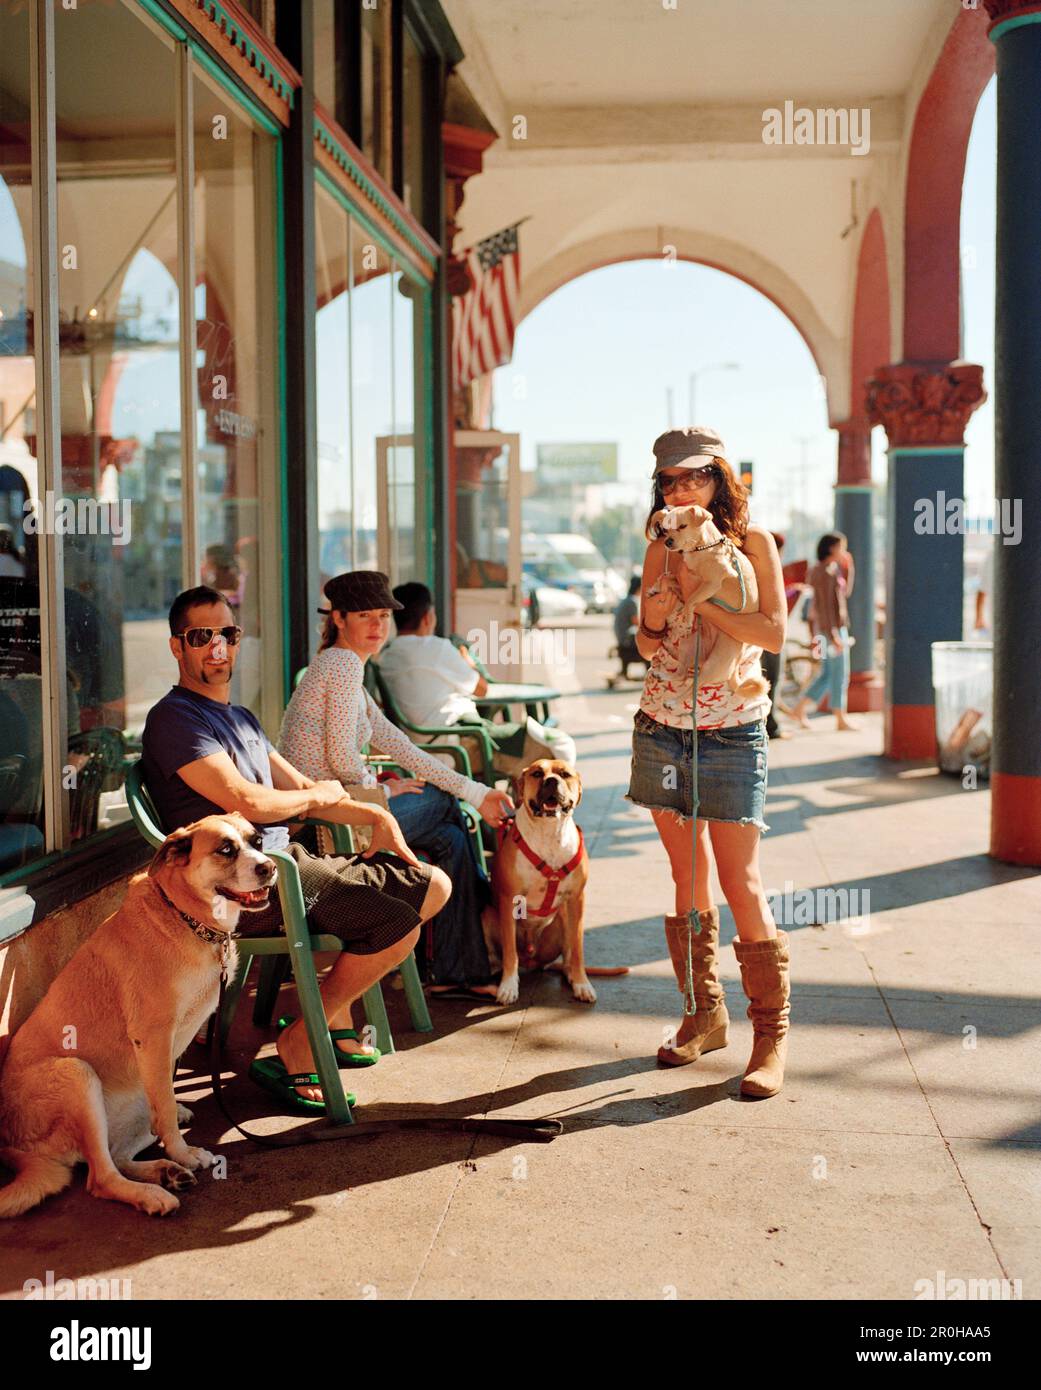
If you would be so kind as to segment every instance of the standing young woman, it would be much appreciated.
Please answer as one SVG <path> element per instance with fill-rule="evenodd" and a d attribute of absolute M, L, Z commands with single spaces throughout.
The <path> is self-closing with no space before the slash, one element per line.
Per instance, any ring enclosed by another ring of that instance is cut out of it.
<path fill-rule="evenodd" d="M 710 602 L 696 605 L 694 623 L 701 623 L 704 646 L 712 640 L 712 625 L 744 644 L 737 671 L 740 680 L 757 673 L 761 650 L 780 651 L 786 634 L 786 608 L 780 562 L 770 532 L 748 523 L 747 493 L 727 463 L 724 443 L 713 429 L 693 427 L 666 432 L 654 443 L 655 466 L 637 645 L 649 664 L 634 727 L 632 769 L 628 800 L 650 809 L 670 862 L 676 910 L 664 918 L 668 948 L 680 990 L 685 988 L 688 946 L 687 914 L 696 909 L 700 931 L 690 935 L 696 1013 L 684 1017 L 672 1045 L 658 1049 L 661 1065 L 683 1065 L 727 1044 L 729 1021 L 719 972 L 719 911 L 713 904 L 710 869 L 714 857 L 723 892 L 734 916 L 738 937 L 734 944 L 754 1031 L 754 1046 L 741 1086 L 742 1095 L 767 1098 L 782 1087 L 789 1011 L 788 939 L 774 924 L 759 872 L 759 840 L 764 824 L 769 696 L 741 697 L 722 685 L 701 685 L 695 694 L 685 656 L 692 628 L 681 621 L 682 607 L 695 585 L 687 569 L 650 531 L 650 518 L 664 506 L 701 505 L 709 510 L 717 527 L 751 561 L 759 588 L 759 612 L 735 615 Z M 691 768 L 695 723 L 697 731 L 698 816 L 694 827 Z M 692 884 L 692 840 L 697 833 L 697 878 Z"/>
<path fill-rule="evenodd" d="M 835 714 L 837 731 L 854 731 L 860 726 L 846 718 L 846 711 L 850 670 L 850 643 L 847 599 L 852 593 L 854 570 L 845 535 L 838 531 L 821 536 L 817 548 L 817 563 L 808 571 L 807 582 L 812 590 L 811 627 L 815 644 L 820 649 L 823 659 L 818 675 L 804 692 L 792 714 L 803 728 L 812 728 L 807 716 L 808 709 L 828 692 L 831 712 Z"/>

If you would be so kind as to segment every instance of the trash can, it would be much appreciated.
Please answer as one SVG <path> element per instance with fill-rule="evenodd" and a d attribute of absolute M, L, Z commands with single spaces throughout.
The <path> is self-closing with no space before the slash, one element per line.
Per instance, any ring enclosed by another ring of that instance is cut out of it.
<path fill-rule="evenodd" d="M 931 646 L 938 762 L 941 771 L 961 776 L 967 767 L 974 766 L 979 777 L 989 778 L 992 718 L 993 643 L 985 641 L 949 642 L 935 642 Z"/>

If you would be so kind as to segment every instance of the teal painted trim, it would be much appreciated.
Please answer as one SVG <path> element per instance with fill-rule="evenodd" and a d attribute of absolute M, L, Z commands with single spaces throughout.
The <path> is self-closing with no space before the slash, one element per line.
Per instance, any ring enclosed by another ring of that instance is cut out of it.
<path fill-rule="evenodd" d="M 413 229 L 400 212 L 376 187 L 366 174 L 335 138 L 329 129 L 316 116 L 315 123 L 315 137 L 321 147 L 329 153 L 365 197 L 377 207 L 388 219 L 403 238 L 417 254 L 433 268 L 437 265 L 439 256 L 417 237 Z M 335 186 L 330 180 L 327 185 L 336 192 Z"/>
<path fill-rule="evenodd" d="M 284 188 L 283 147 L 280 140 L 276 146 L 275 183 L 276 226 L 275 231 L 277 339 L 277 370 L 276 399 L 279 416 L 279 426 L 282 598 L 283 703 L 287 703 L 292 694 L 289 619 L 289 588 L 290 578 L 285 558 L 289 553 L 288 441 L 286 417 L 286 303 L 284 241 Z"/>
<path fill-rule="evenodd" d="M 952 444 L 950 445 L 907 446 L 890 446 L 886 452 L 891 455 L 910 456 L 945 455 L 964 454 L 966 444 Z"/>
<path fill-rule="evenodd" d="M 188 46 L 194 60 L 247 112 L 250 117 L 270 135 L 277 137 L 281 135 L 283 129 L 258 102 L 240 86 L 230 73 L 217 62 L 207 50 L 196 41 L 189 37 Z"/>
<path fill-rule="evenodd" d="M 855 485 L 847 484 L 836 484 L 834 488 L 834 492 L 851 493 L 860 493 L 871 494 L 877 491 L 877 486 L 874 484 Z"/>
<path fill-rule="evenodd" d="M 997 23 L 989 32 L 988 38 L 995 42 L 999 37 L 1016 28 L 1041 22 L 1041 9 L 1035 12 L 1010 17 Z"/>
<path fill-rule="evenodd" d="M 219 0 L 195 0 L 196 6 L 223 30 L 228 42 L 242 54 L 261 78 L 269 84 L 274 92 L 292 108 L 294 99 L 294 87 L 287 75 L 283 73 L 257 45 L 249 33 L 239 29 L 237 21 Z"/>
<path fill-rule="evenodd" d="M 184 41 L 187 37 L 187 31 L 165 10 L 154 0 L 136 0 L 137 5 L 144 10 L 169 34 L 178 41 Z"/>

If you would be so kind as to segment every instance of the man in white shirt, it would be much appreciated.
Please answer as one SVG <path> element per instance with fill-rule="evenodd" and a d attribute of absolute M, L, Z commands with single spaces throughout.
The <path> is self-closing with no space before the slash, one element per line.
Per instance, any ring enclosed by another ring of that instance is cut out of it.
<path fill-rule="evenodd" d="M 456 724 L 482 724 L 490 734 L 495 751 L 493 769 L 511 777 L 538 758 L 559 758 L 573 765 L 576 757 L 575 741 L 558 729 L 547 729 L 530 717 L 523 723 L 500 723 L 483 719 L 472 697 L 485 695 L 489 687 L 466 648 L 458 648 L 449 640 L 435 635 L 437 617 L 429 587 L 412 581 L 392 590 L 402 608 L 393 612 L 398 635 L 379 656 L 379 670 L 403 716 L 411 724 L 426 727 L 449 728 Z"/>

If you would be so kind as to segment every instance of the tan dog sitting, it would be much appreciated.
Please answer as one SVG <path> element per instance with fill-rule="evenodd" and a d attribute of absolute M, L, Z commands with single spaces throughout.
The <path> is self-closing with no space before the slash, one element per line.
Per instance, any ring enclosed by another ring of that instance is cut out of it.
<path fill-rule="evenodd" d="M 574 768 L 562 760 L 544 759 L 533 762 L 518 775 L 515 784 L 518 808 L 492 861 L 491 880 L 494 899 L 482 918 L 491 957 L 501 957 L 502 973 L 496 1001 L 507 1006 L 516 1002 L 519 991 L 519 965 L 545 968 L 563 956 L 563 969 L 576 999 L 591 1004 L 597 999 L 583 960 L 584 895 L 588 876 L 588 858 L 580 830 L 572 816 L 582 796 L 581 778 Z"/>
<path fill-rule="evenodd" d="M 693 626 L 695 605 L 716 598 L 739 612 L 752 613 L 759 611 L 759 598 L 756 576 L 751 562 L 718 528 L 708 510 L 696 505 L 661 509 L 652 517 L 651 534 L 664 539 L 667 550 L 679 552 L 687 569 L 697 582 L 679 615 L 678 624 L 685 630 Z M 698 685 L 723 684 L 746 699 L 764 694 L 769 687 L 760 674 L 739 682 L 737 674 L 743 643 L 711 624 L 704 628 Z M 694 659 L 694 639 L 678 655 L 689 669 Z"/>
<path fill-rule="evenodd" d="M 68 1185 L 76 1162 L 88 1164 L 88 1189 L 93 1195 L 127 1203 L 149 1214 L 166 1214 L 179 1208 L 178 1198 L 158 1184 L 178 1190 L 195 1182 L 194 1171 L 213 1166 L 213 1154 L 186 1144 L 178 1126 L 190 1122 L 191 1113 L 176 1102 L 172 1082 L 174 1062 L 215 1007 L 222 967 L 234 969 L 231 941 L 241 911 L 265 908 L 278 870 L 261 851 L 261 836 L 240 814 L 212 815 L 168 836 L 147 871 L 132 878 L 124 903 L 77 951 L 10 1043 L 0 1078 L 0 1160 L 17 1171 L 14 1181 L 0 1191 L 0 1216 L 17 1216 Z M 142 1163 L 134 1159 L 159 1137 L 166 1157 Z"/>

